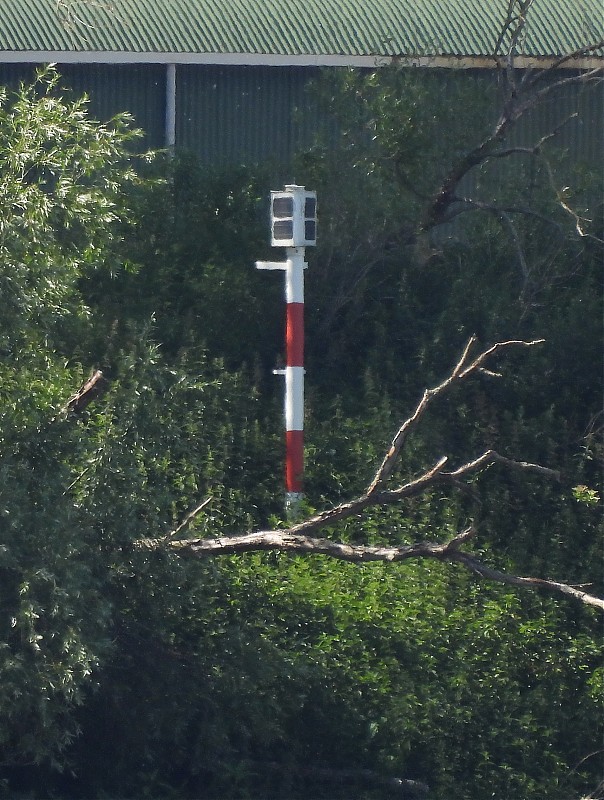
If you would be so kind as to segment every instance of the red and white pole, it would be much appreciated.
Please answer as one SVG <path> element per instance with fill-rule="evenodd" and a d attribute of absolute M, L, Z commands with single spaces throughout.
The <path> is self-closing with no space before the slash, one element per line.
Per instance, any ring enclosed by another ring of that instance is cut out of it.
<path fill-rule="evenodd" d="M 285 333 L 286 365 L 285 369 L 275 369 L 274 374 L 285 376 L 285 420 L 286 438 L 285 477 L 286 497 L 285 504 L 288 515 L 295 516 L 296 510 L 303 495 L 304 447 L 304 270 L 307 266 L 304 247 L 286 248 L 287 260 L 284 262 L 256 262 L 256 268 L 266 270 L 284 270 L 286 306 Z"/>
<path fill-rule="evenodd" d="M 304 294 L 304 270 L 306 266 L 304 248 L 287 248 L 287 254 L 285 282 L 286 286 L 286 354 L 285 387 L 286 457 L 285 477 L 286 485 L 286 508 L 293 512 L 302 497 L 303 489 L 304 455 Z"/>
<path fill-rule="evenodd" d="M 286 366 L 284 370 L 274 370 L 275 374 L 285 375 L 285 416 L 286 438 L 285 478 L 286 490 L 286 510 L 289 516 L 294 516 L 303 495 L 304 445 L 304 292 L 305 246 L 316 244 L 316 193 L 307 191 L 303 186 L 287 185 L 284 191 L 271 192 L 271 246 L 286 247 L 286 262 L 255 262 L 258 269 L 285 270 L 286 319 Z"/>

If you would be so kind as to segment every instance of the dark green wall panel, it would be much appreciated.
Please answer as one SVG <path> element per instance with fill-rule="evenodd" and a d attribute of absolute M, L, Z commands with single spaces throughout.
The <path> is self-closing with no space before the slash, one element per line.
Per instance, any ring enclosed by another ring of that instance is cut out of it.
<path fill-rule="evenodd" d="M 76 96 L 87 94 L 90 100 L 90 115 L 102 121 L 106 121 L 119 112 L 128 111 L 134 116 L 136 125 L 145 132 L 144 146 L 152 148 L 162 147 L 164 143 L 165 73 L 165 67 L 160 65 L 123 65 L 90 64 L 86 65 L 57 65 L 61 78 L 61 85 L 73 91 Z M 16 90 L 21 81 L 32 82 L 39 66 L 32 64 L 0 64 L 0 84 Z"/>
<path fill-rule="evenodd" d="M 325 119 L 319 118 L 307 85 L 318 74 L 315 68 L 291 67 L 194 65 L 177 67 L 176 140 L 178 148 L 196 153 L 204 163 L 211 165 L 244 164 L 271 162 L 275 165 L 288 165 L 295 151 L 311 143 L 315 132 L 325 128 Z M 144 146 L 158 148 L 164 147 L 166 66 L 146 64 L 133 65 L 82 64 L 76 65 L 59 65 L 64 84 L 78 94 L 89 94 L 91 115 L 104 121 L 120 111 L 128 111 L 134 115 L 136 124 L 146 132 Z M 549 132 L 564 118 L 571 115 L 578 100 L 581 114 L 562 127 L 553 143 L 568 151 L 573 160 L 600 165 L 603 149 L 604 96 L 601 90 L 574 85 L 552 94 L 537 111 L 526 116 L 513 134 L 513 143 L 528 144 Z M 0 64 L 0 83 L 15 88 L 21 80 L 30 81 L 34 75 L 36 66 L 25 64 Z M 442 71 L 443 83 L 468 79 L 472 73 Z M 474 79 L 496 82 L 496 75 L 482 72 L 473 74 Z"/>
<path fill-rule="evenodd" d="M 287 162 L 298 147 L 310 142 L 317 125 L 316 112 L 306 89 L 308 81 L 315 73 L 314 69 L 285 67 L 240 67 L 180 66 L 177 70 L 177 145 L 181 148 L 197 152 L 204 162 L 212 164 L 237 163 L 251 163 L 264 161 Z"/>

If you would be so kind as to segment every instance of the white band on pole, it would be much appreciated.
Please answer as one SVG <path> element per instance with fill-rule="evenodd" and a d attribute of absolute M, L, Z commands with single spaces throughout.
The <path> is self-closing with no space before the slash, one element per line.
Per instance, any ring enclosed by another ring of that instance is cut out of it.
<path fill-rule="evenodd" d="M 287 303 L 304 303 L 304 270 L 307 266 L 304 259 L 305 253 L 304 248 L 287 248 L 286 277 L 286 285 L 285 290 Z"/>
<path fill-rule="evenodd" d="M 305 371 L 303 367 L 291 367 L 287 366 L 285 370 L 286 392 L 286 403 L 285 412 L 286 430 L 290 431 L 295 430 L 303 430 L 304 414 L 304 377 Z"/>
<path fill-rule="evenodd" d="M 165 121 L 165 146 L 170 152 L 175 147 L 176 139 L 176 65 L 172 63 L 166 65 L 166 98 Z"/>

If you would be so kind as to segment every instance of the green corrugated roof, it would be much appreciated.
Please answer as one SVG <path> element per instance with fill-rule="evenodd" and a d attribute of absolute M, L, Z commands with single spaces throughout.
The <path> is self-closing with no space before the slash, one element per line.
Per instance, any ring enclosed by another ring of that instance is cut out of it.
<path fill-rule="evenodd" d="M 387 56 L 489 56 L 492 52 L 508 7 L 507 0 L 0 0 L 0 50 L 14 52 L 217 53 L 244 53 L 292 56 L 314 55 Z M 521 52 L 531 56 L 556 56 L 585 46 L 604 36 L 604 13 L 601 0 L 534 0 Z"/>

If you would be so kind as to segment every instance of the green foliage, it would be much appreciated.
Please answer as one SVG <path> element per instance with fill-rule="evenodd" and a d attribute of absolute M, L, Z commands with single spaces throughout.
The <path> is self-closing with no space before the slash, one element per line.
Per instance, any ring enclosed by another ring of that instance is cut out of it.
<path fill-rule="evenodd" d="M 107 126 L 88 120 L 85 99 L 70 101 L 61 99 L 56 72 L 41 72 L 33 86 L 23 86 L 14 98 L 3 91 L 0 97 L 0 163 L 3 177 L 0 193 L 2 220 L 0 227 L 0 250 L 3 266 L 0 288 L 3 299 L 0 346 L 12 364 L 46 341 L 60 350 L 68 336 L 71 344 L 80 332 L 88 312 L 77 290 L 77 281 L 83 274 L 112 265 L 109 256 L 116 228 L 114 223 L 122 217 L 124 188 L 137 180 L 123 146 L 137 134 L 129 129 L 127 115 L 115 119 Z"/>
<path fill-rule="evenodd" d="M 0 796 L 10 797 L 383 798 L 387 789 L 359 780 L 327 779 L 321 770 L 363 769 L 429 783 L 432 798 L 568 800 L 598 783 L 593 743 L 601 730 L 602 656 L 600 630 L 589 610 L 484 584 L 459 569 L 436 563 L 352 565 L 266 553 L 197 562 L 137 545 L 141 539 L 169 536 L 194 506 L 210 501 L 182 535 L 207 537 L 280 523 L 282 445 L 280 399 L 265 379 L 279 347 L 281 288 L 253 271 L 252 262 L 267 255 L 260 199 L 268 188 L 264 176 L 242 170 L 212 175 L 190 160 L 157 163 L 134 174 L 124 119 L 105 126 L 88 119 L 85 103 L 63 97 L 51 71 L 0 106 L 0 162 L 3 166 L 0 288 L 7 301 L 0 316 Z M 577 581 L 599 580 L 598 405 L 602 393 L 592 369 L 601 348 L 596 246 L 567 240 L 524 284 L 512 248 L 490 216 L 439 244 L 440 253 L 419 268 L 410 234 L 422 201 L 448 160 L 477 138 L 490 107 L 481 85 L 454 88 L 477 122 L 452 117 L 439 74 L 420 82 L 416 75 L 395 70 L 363 77 L 347 74 L 327 98 L 344 121 L 343 161 L 317 150 L 303 159 L 304 183 L 320 190 L 322 244 L 310 267 L 306 502 L 309 509 L 344 500 L 365 487 L 400 421 L 425 386 L 444 376 L 469 331 L 483 338 L 546 335 L 547 344 L 529 360 L 509 359 L 510 380 L 481 379 L 436 408 L 404 450 L 398 477 L 411 477 L 444 453 L 456 464 L 489 446 L 564 470 L 564 489 L 490 470 L 475 488 L 483 504 L 434 492 L 403 507 L 378 510 L 326 532 L 343 540 L 379 544 L 445 539 L 474 519 L 481 557 L 495 566 Z M 108 378 L 108 391 L 78 414 L 64 411 L 67 400 L 97 364 Z M 536 259 L 550 240 L 526 226 L 525 243 Z M 452 132 L 449 145 L 432 133 L 446 124 Z"/>
<path fill-rule="evenodd" d="M 102 312 L 109 337 L 114 338 L 124 324 L 154 320 L 154 334 L 168 355 L 176 356 L 203 346 L 215 357 L 222 357 L 229 368 L 239 368 L 243 362 L 254 365 L 260 356 L 274 358 L 275 343 L 279 338 L 282 287 L 271 281 L 259 281 L 253 262 L 267 255 L 266 202 L 269 187 L 266 175 L 242 169 L 233 169 L 218 173 L 205 169 L 191 157 L 183 156 L 165 162 L 129 196 L 136 224 L 128 228 L 125 252 L 129 269 L 120 271 L 116 279 L 103 273 L 94 275 L 82 288 L 89 301 Z"/>
<path fill-rule="evenodd" d="M 0 501 L 2 521 L 0 605 L 2 609 L 0 716 L 2 763 L 15 769 L 29 762 L 66 765 L 65 752 L 82 729 L 74 709 L 90 699 L 90 691 L 104 684 L 101 671 L 116 658 L 116 625 L 135 610 L 143 616 L 159 615 L 159 600 L 145 609 L 133 601 L 132 576 L 148 572 L 148 561 L 132 547 L 140 537 L 165 535 L 182 518 L 196 496 L 212 495 L 212 514 L 204 523 L 216 533 L 225 519 L 244 528 L 260 515 L 245 499 L 250 483 L 248 463 L 271 460 L 257 452 L 265 437 L 255 419 L 258 400 L 244 377 L 230 376 L 221 363 L 206 357 L 198 346 L 196 359 L 168 365 L 137 320 L 122 325 L 120 341 L 101 342 L 106 323 L 102 311 L 87 304 L 80 289 L 113 273 L 130 214 L 126 187 L 138 184 L 127 148 L 132 136 L 121 119 L 105 126 L 88 119 L 84 102 L 61 99 L 54 72 L 41 74 L 35 87 L 23 87 L 18 96 L 4 98 L 0 124 L 4 176 L 2 202 L 2 285 L 6 300 L 0 324 L 2 334 L 0 436 L 2 447 Z M 110 391 L 102 401 L 77 415 L 64 410 L 66 402 L 87 374 L 79 362 L 94 350 L 109 361 Z M 273 491 L 256 493 L 264 514 L 274 513 Z"/>
<path fill-rule="evenodd" d="M 58 93 L 56 73 L 42 72 L 33 86 L 23 87 L 14 98 L 3 92 L 0 104 L 0 162 L 3 178 L 0 193 L 0 232 L 2 312 L 0 319 L 0 381 L 2 385 L 2 407 L 0 411 L 2 540 L 1 555 L 2 658 L 1 735 L 5 763 L 53 758 L 70 743 L 79 728 L 69 710 L 83 701 L 83 690 L 107 643 L 104 629 L 110 603 L 102 596 L 87 531 L 80 533 L 72 502 L 64 498 L 71 472 L 81 455 L 81 436 L 58 413 L 81 374 L 76 362 L 88 331 L 89 313 L 77 289 L 78 279 L 88 270 L 106 267 L 112 248 L 111 225 L 121 216 L 120 195 L 134 177 L 123 146 L 132 136 L 122 118 L 105 127 L 88 121 L 84 101 L 63 101 Z"/>
<path fill-rule="evenodd" d="M 600 502 L 600 498 L 596 490 L 590 488 L 584 485 L 579 485 L 574 487 L 573 488 L 573 496 L 576 500 L 589 506 L 595 506 Z"/>

